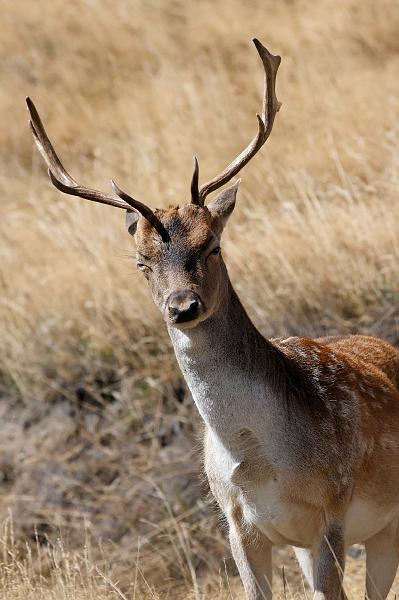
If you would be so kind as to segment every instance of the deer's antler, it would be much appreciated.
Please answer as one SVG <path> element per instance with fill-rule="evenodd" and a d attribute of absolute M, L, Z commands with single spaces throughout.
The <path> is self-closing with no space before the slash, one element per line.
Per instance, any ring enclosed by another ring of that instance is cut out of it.
<path fill-rule="evenodd" d="M 275 91 L 275 87 L 277 72 L 281 61 L 281 57 L 272 55 L 261 43 L 259 40 L 255 39 L 253 41 L 262 61 L 265 72 L 265 88 L 264 93 L 262 115 L 257 114 L 258 124 L 258 131 L 256 135 L 246 148 L 219 174 L 214 178 L 208 182 L 202 185 L 199 189 L 193 190 L 193 184 L 198 178 L 198 165 L 195 164 L 192 182 L 192 202 L 199 205 L 204 205 L 205 199 L 208 194 L 216 190 L 225 184 L 239 172 L 251 159 L 259 150 L 267 140 L 271 132 L 276 114 L 280 108 L 281 104 L 277 99 Z"/>
<path fill-rule="evenodd" d="M 276 76 L 281 60 L 279 56 L 273 55 L 255 38 L 254 43 L 263 63 L 265 74 L 265 89 L 263 103 L 262 115 L 257 114 L 258 124 L 258 133 L 245 149 L 218 175 L 213 179 L 199 187 L 199 170 L 198 161 L 194 157 L 194 168 L 191 185 L 191 197 L 194 204 L 203 206 L 207 195 L 224 185 L 244 167 L 265 143 L 271 132 L 276 114 L 281 105 L 277 99 L 275 91 Z M 32 101 L 27 97 L 27 104 L 30 115 L 30 125 L 36 144 L 48 167 L 50 179 L 55 187 L 64 193 L 84 198 L 90 200 L 128 210 L 134 209 L 141 213 L 159 233 L 164 241 L 168 241 L 169 237 L 164 227 L 156 215 L 149 207 L 133 198 L 121 190 L 113 182 L 113 188 L 116 193 L 117 197 L 80 185 L 72 178 L 64 168 L 55 151 L 47 135 L 38 113 Z"/>
<path fill-rule="evenodd" d="M 152 210 L 147 206 L 121 191 L 113 182 L 113 186 L 117 196 L 109 195 L 96 190 L 79 185 L 69 174 L 64 168 L 55 151 L 46 133 L 45 129 L 35 106 L 31 99 L 27 98 L 26 100 L 30 116 L 29 124 L 33 134 L 34 139 L 39 150 L 47 165 L 49 176 L 54 186 L 64 193 L 84 198 L 93 201 L 113 206 L 131 211 L 132 208 L 141 213 L 159 233 L 164 241 L 167 234 L 163 226 Z M 120 196 L 122 200 L 117 197 Z"/>

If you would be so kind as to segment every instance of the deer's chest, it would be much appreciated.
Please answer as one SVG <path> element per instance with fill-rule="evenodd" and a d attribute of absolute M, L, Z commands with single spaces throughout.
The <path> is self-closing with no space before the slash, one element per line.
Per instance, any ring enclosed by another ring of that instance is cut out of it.
<path fill-rule="evenodd" d="M 227 518 L 238 506 L 245 526 L 254 526 L 264 533 L 274 545 L 289 544 L 301 546 L 311 546 L 317 537 L 321 522 L 321 509 L 292 498 L 290 488 L 297 486 L 298 482 L 289 481 L 289 477 L 281 475 L 264 456 L 259 456 L 247 462 L 244 455 L 241 461 L 237 461 L 238 455 L 228 450 L 212 432 L 208 429 L 205 442 L 205 466 L 211 489 Z"/>

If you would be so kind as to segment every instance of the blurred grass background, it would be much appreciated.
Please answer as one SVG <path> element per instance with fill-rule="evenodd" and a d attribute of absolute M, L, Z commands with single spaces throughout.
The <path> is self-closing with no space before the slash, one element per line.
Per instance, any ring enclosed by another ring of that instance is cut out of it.
<path fill-rule="evenodd" d="M 255 36 L 283 59 L 276 90 L 283 105 L 267 145 L 244 170 L 237 208 L 223 239 L 224 251 L 234 284 L 255 323 L 265 335 L 365 332 L 398 342 L 399 244 L 399 133 L 399 2 L 392 0 L 349 0 L 343 3 L 303 0 L 199 1 L 111 0 L 13 2 L 5 0 L 1 3 L 0 70 L 0 174 L 1 206 L 0 319 L 2 342 L 0 350 L 0 521 L 4 523 L 2 596 L 9 598 L 66 598 L 161 597 L 240 597 L 234 570 L 224 536 L 200 483 L 200 424 L 174 360 L 165 329 L 134 266 L 132 243 L 124 228 L 123 212 L 62 195 L 52 188 L 28 130 L 24 97 L 29 94 L 37 105 L 50 136 L 67 169 L 81 182 L 107 191 L 111 177 L 138 198 L 154 207 L 188 201 L 193 153 L 199 157 L 203 182 L 224 167 L 254 135 L 263 86 L 261 65 L 250 40 Z M 281 568 L 286 561 L 289 597 L 302 597 L 303 588 L 290 555 L 280 552 L 276 564 L 277 581 L 282 585 Z M 352 562 L 347 586 L 359 598 L 358 563 Z M 89 578 L 72 579 L 84 563 Z M 105 580 L 96 570 L 97 560 L 106 570 Z M 109 582 L 118 581 L 117 592 Z"/>

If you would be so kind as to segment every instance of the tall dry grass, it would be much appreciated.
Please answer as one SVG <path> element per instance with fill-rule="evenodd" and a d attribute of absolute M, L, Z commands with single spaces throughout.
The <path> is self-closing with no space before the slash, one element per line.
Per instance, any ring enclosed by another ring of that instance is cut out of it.
<path fill-rule="evenodd" d="M 142 539 L 141 566 L 146 582 L 162 596 L 180 587 L 195 591 L 210 576 L 214 586 L 227 549 L 215 517 L 199 492 L 200 457 L 186 458 L 190 448 L 197 443 L 200 427 L 176 368 L 166 334 L 132 259 L 134 251 L 118 211 L 61 195 L 51 187 L 28 132 L 24 98 L 28 93 L 38 106 L 56 148 L 77 180 L 108 190 L 111 176 L 137 197 L 154 206 L 187 202 L 193 153 L 199 157 L 203 179 L 211 177 L 238 152 L 254 132 L 262 87 L 261 67 L 249 40 L 255 35 L 283 59 L 277 90 L 283 106 L 268 144 L 244 171 L 237 208 L 224 238 L 224 250 L 232 279 L 255 322 L 266 335 L 289 333 L 315 335 L 338 331 L 363 331 L 397 340 L 399 273 L 398 199 L 399 5 L 395 0 L 285 1 L 154 2 L 115 0 L 13 2 L 6 0 L 1 4 L 0 69 L 0 130 L 1 248 L 0 281 L 1 365 L 0 520 L 12 507 L 17 538 L 35 540 L 37 531 L 43 547 L 53 543 L 61 530 L 68 532 L 70 548 L 78 547 L 81 524 L 86 521 L 91 536 L 113 541 L 112 562 L 123 585 L 130 581 L 138 539 Z M 192 547 L 185 557 L 175 525 L 176 518 Z M 7 591 L 10 600 L 28 593 Z M 67 597 L 80 597 L 77 589 Z"/>
<path fill-rule="evenodd" d="M 181 598 L 192 600 L 217 598 L 219 600 L 239 600 L 242 596 L 241 585 L 237 577 L 231 577 L 225 563 L 218 572 L 198 580 L 193 569 L 191 551 L 181 534 L 177 522 L 176 544 L 182 555 L 181 567 L 182 571 L 179 583 L 166 591 L 154 588 L 146 578 L 142 569 L 142 560 L 139 542 L 134 554 L 130 557 L 131 573 L 128 583 L 120 583 L 116 577 L 109 546 L 101 544 L 93 546 L 87 533 L 82 531 L 82 548 L 78 551 L 69 550 L 64 540 L 59 536 L 51 545 L 44 547 L 39 543 L 33 546 L 26 546 L 26 552 L 22 552 L 16 541 L 11 519 L 6 519 L 0 533 L 0 587 L 2 598 L 10 600 L 160 600 Z M 286 571 L 287 567 L 292 569 L 292 559 L 282 552 L 278 556 L 280 567 L 274 579 L 275 600 L 306 600 L 309 594 L 302 579 L 298 574 L 294 576 Z M 347 561 L 348 583 L 345 587 L 349 599 L 354 600 L 360 597 L 361 583 L 365 570 L 350 556 Z M 191 575 L 191 579 L 187 580 L 187 568 Z"/>

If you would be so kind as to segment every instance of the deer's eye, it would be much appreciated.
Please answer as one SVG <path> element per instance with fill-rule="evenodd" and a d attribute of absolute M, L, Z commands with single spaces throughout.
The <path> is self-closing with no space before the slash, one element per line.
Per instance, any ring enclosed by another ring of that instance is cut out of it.
<path fill-rule="evenodd" d="M 220 247 L 216 247 L 209 253 L 207 258 L 209 258 L 211 256 L 216 256 L 216 255 L 220 254 L 221 250 L 221 248 Z"/>
<path fill-rule="evenodd" d="M 137 268 L 141 271 L 146 275 L 148 275 L 151 271 L 152 273 L 152 269 L 148 266 L 142 263 L 138 262 L 137 264 Z"/>

